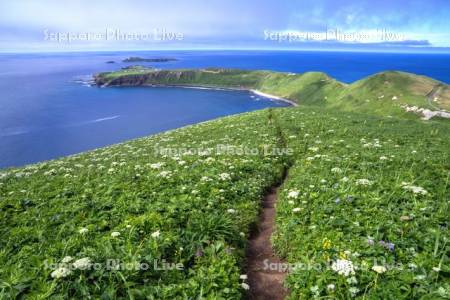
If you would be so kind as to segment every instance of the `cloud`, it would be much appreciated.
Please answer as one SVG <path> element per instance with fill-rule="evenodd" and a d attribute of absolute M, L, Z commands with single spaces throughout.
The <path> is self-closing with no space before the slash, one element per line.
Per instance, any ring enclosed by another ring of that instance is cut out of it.
<path fill-rule="evenodd" d="M 43 30 L 79 32 L 83 31 L 94 32 L 103 31 L 108 28 L 131 32 L 147 32 L 157 28 L 163 28 L 169 31 L 183 33 L 185 37 L 184 47 L 200 47 L 204 45 L 213 45 L 252 46 L 265 45 L 262 37 L 264 30 L 318 31 L 333 27 L 348 31 L 367 31 L 385 29 L 399 33 L 404 32 L 408 33 L 406 40 L 395 44 L 407 47 L 428 46 L 450 46 L 450 2 L 446 0 L 377 0 L 313 0 L 262 0 L 258 1 L 224 0 L 186 0 L 159 1 L 155 0 L 95 0 L 62 1 L 52 0 L 35 0 L 33 1 L 0 1 L 0 50 L 11 48 L 27 48 L 27 43 L 46 48 L 55 46 L 43 41 Z M 131 43 L 124 45 L 113 45 L 109 43 L 85 43 L 76 46 L 85 48 L 99 47 L 103 49 L 110 47 L 136 47 Z M 161 43 L 151 44 L 137 43 L 146 47 L 158 47 Z M 394 43 L 380 43 L 380 47 L 385 44 L 394 45 Z"/>
<path fill-rule="evenodd" d="M 394 46 L 398 45 L 403 46 L 431 46 L 431 43 L 427 40 L 406 40 L 402 41 L 394 41 L 379 43 L 379 45 Z"/>

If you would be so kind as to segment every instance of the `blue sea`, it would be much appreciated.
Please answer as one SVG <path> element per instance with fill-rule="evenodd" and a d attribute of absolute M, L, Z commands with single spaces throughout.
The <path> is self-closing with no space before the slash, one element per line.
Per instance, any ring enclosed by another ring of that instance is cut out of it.
<path fill-rule="evenodd" d="M 283 103 L 240 91 L 221 91 L 175 88 L 152 88 L 144 87 L 122 88 L 100 88 L 89 86 L 86 82 L 95 72 L 116 70 L 133 64 L 121 62 L 131 56 L 150 57 L 174 57 L 179 61 L 160 63 L 138 63 L 142 65 L 171 69 L 178 68 L 223 67 L 250 69 L 261 69 L 292 72 L 322 71 L 341 81 L 349 83 L 383 70 L 400 70 L 428 76 L 450 84 L 450 54 L 397 54 L 379 53 L 256 51 L 169 51 L 165 52 L 141 51 L 136 52 L 107 52 L 16 54 L 0 54 L 0 168 L 23 165 L 77 153 L 223 116 L 271 107 L 287 106 Z M 106 61 L 115 61 L 112 65 Z"/>

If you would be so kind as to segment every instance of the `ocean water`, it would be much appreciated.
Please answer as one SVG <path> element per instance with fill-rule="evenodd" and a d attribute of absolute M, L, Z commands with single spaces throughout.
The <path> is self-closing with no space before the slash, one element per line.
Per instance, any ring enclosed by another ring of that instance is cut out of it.
<path fill-rule="evenodd" d="M 177 88 L 150 88 L 144 87 L 122 88 L 98 88 L 87 85 L 86 81 L 96 72 L 114 70 L 130 65 L 121 61 L 130 56 L 153 57 L 173 57 L 180 60 L 166 63 L 142 63 L 138 64 L 162 68 L 231 67 L 249 69 L 262 69 L 293 72 L 322 71 L 344 82 L 351 82 L 383 70 L 400 70 L 426 75 L 450 84 L 450 55 L 310 52 L 222 51 L 190 51 L 148 52 L 105 52 L 18 54 L 0 54 L 0 155 L 0 168 L 19 166 L 72 154 L 223 116 L 270 107 L 287 106 L 283 103 L 253 95 L 248 92 L 201 90 Z M 117 63 L 106 64 L 111 60 Z"/>

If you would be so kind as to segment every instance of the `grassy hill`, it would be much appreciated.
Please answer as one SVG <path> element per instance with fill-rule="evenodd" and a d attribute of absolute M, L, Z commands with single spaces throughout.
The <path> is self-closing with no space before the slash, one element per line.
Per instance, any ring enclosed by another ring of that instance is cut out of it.
<path fill-rule="evenodd" d="M 263 155 L 263 147 L 278 147 L 279 139 L 268 110 L 253 114 L 230 117 L 65 158 L 17 169 L 4 170 L 0 175 L 0 299 L 36 298 L 111 299 L 191 299 L 204 297 L 210 299 L 239 299 L 243 291 L 240 285 L 240 277 L 245 242 L 252 223 L 256 221 L 260 199 L 266 188 L 281 178 L 285 158 L 279 156 Z M 262 154 L 235 154 L 230 150 L 221 150 L 220 145 L 230 145 L 244 149 L 258 149 Z M 154 268 L 155 262 L 159 267 L 164 262 L 183 265 L 183 270 L 159 270 Z M 110 260 L 120 263 L 117 269 L 107 267 Z M 147 269 L 136 268 L 135 265 L 146 265 Z"/>
<path fill-rule="evenodd" d="M 238 299 L 246 295 L 239 275 L 245 273 L 244 251 L 250 228 L 257 218 L 260 199 L 268 188 L 280 180 L 284 169 L 292 166 L 280 193 L 274 239 L 275 249 L 288 263 L 317 267 L 292 271 L 286 282 L 293 299 L 321 296 L 342 299 L 353 297 L 364 299 L 440 299 L 449 293 L 448 229 L 450 152 L 450 125 L 444 123 L 386 118 L 332 110 L 315 106 L 302 106 L 295 108 L 271 109 L 219 119 L 65 158 L 0 172 L 0 299 L 22 298 L 185 299 Z M 154 262 L 163 262 L 182 264 L 183 270 L 160 270 L 154 268 Z M 344 260 L 353 267 L 346 277 L 333 269 L 333 265 Z M 120 261 L 119 267 L 111 269 L 106 267 L 110 259 Z M 148 270 L 127 267 L 138 265 L 150 265 Z M 373 266 L 387 268 L 376 273 Z M 291 149 L 282 153 L 275 149 Z"/>
<path fill-rule="evenodd" d="M 450 285 L 443 279 L 449 275 L 449 225 L 450 133 L 448 123 L 439 126 L 413 120 L 400 122 L 394 118 L 380 118 L 368 115 L 316 109 L 299 108 L 291 111 L 287 109 L 278 111 L 279 126 L 284 129 L 288 147 L 296 149 L 288 179 L 283 186 L 277 207 L 277 229 L 273 239 L 276 252 L 294 266 L 286 281 L 291 293 L 289 299 L 310 299 L 316 297 L 336 299 L 446 299 L 450 290 Z"/>
<path fill-rule="evenodd" d="M 115 72 L 101 73 L 95 76 L 97 84 L 102 86 L 167 85 L 197 86 L 219 88 L 253 89 L 294 101 L 299 104 L 320 106 L 339 109 L 347 111 L 364 112 L 386 116 L 389 115 L 410 118 L 417 116 L 406 112 L 405 106 L 415 106 L 426 109 L 435 110 L 450 110 L 450 89 L 448 85 L 426 77 L 397 71 L 389 71 L 376 74 L 348 85 L 333 79 L 323 73 L 317 72 L 308 72 L 303 74 L 285 73 L 266 71 L 249 71 L 233 69 L 216 69 L 156 70 L 139 67 L 134 69 L 122 70 Z"/>
<path fill-rule="evenodd" d="M 280 189 L 273 243 L 277 254 L 293 267 L 285 282 L 292 299 L 326 298 L 341 299 L 447 299 L 449 291 L 449 224 L 450 124 L 446 122 L 423 122 L 417 119 L 389 118 L 385 115 L 405 116 L 397 108 L 397 102 L 412 105 L 447 105 L 448 86 L 424 77 L 398 72 L 384 72 L 349 85 L 342 84 L 321 73 L 290 74 L 265 71 L 244 71 L 219 69 L 164 71 L 132 68 L 118 72 L 98 74 L 96 80 L 99 85 L 139 85 L 148 84 L 187 85 L 255 89 L 297 101 L 301 106 L 265 110 L 223 118 L 52 161 L 0 171 L 0 299 L 237 299 L 246 297 L 244 253 L 251 229 L 257 220 L 261 199 L 268 189 L 282 180 L 284 170 L 290 173 Z"/>

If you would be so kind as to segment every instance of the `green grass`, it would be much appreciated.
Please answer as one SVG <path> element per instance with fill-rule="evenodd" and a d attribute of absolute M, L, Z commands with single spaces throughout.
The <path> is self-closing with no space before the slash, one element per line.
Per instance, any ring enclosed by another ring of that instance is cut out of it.
<path fill-rule="evenodd" d="M 176 85 L 199 86 L 222 88 L 254 89 L 291 100 L 303 105 L 311 105 L 325 107 L 353 112 L 369 113 L 384 116 L 392 116 L 413 119 L 419 117 L 414 114 L 405 112 L 403 105 L 422 107 L 433 110 L 440 109 L 450 109 L 450 88 L 445 84 L 426 77 L 408 73 L 393 71 L 382 72 L 368 77 L 348 85 L 340 82 L 320 72 L 309 72 L 301 74 L 273 72 L 269 71 L 249 71 L 234 69 L 219 69 L 215 68 L 203 69 L 157 70 L 141 68 L 123 70 L 98 74 L 95 79 L 99 85 Z M 433 91 L 435 91 L 433 99 L 429 99 Z M 435 97 L 439 101 L 432 101 Z"/>
<path fill-rule="evenodd" d="M 213 150 L 221 143 L 259 149 L 265 145 L 277 146 L 278 141 L 275 128 L 269 121 L 268 110 L 257 113 L 218 120 L 54 161 L 3 171 L 0 179 L 0 299 L 11 299 L 25 296 L 33 298 L 83 298 L 87 297 L 109 299 L 120 298 L 179 299 L 196 298 L 202 295 L 210 299 L 239 298 L 242 292 L 239 279 L 245 242 L 251 224 L 256 220 L 260 199 L 267 188 L 280 178 L 283 167 L 283 157 L 217 154 Z M 101 269 L 75 270 L 67 277 L 57 279 L 50 276 L 54 269 L 45 264 L 61 263 L 67 255 L 75 260 L 87 257 L 94 263 L 103 264 Z M 151 270 L 105 270 L 107 259 L 118 259 L 123 263 L 148 263 Z M 185 270 L 161 271 L 153 269 L 154 259 L 183 264 Z M 180 155 L 167 155 L 155 152 L 155 148 L 172 149 L 195 149 L 214 152 Z M 119 232 L 121 236 L 111 237 L 112 232 Z M 151 236 L 159 231 L 160 237 Z"/>
<path fill-rule="evenodd" d="M 281 191 L 277 211 L 277 230 L 274 238 L 275 250 L 291 264 L 319 267 L 309 269 L 301 268 L 291 273 L 287 280 L 287 285 L 291 290 L 291 299 L 308 299 L 316 296 L 343 299 L 354 297 L 365 299 L 443 299 L 450 290 L 450 285 L 446 279 L 450 271 L 448 254 L 450 249 L 448 226 L 449 207 L 450 135 L 448 124 L 421 124 L 415 121 L 402 121 L 363 115 L 304 108 L 295 110 L 280 110 L 277 115 L 288 141 L 288 146 L 296 149 L 295 162 Z M 328 267 L 339 259 L 349 260 L 358 268 L 353 276 L 341 276 Z M 379 274 L 371 269 L 375 264 L 387 267 L 386 273 Z M 411 186 L 423 188 L 426 193 L 417 188 L 416 193 L 411 190 Z M 327 285 L 335 285 L 335 290 L 328 289 Z"/>
<path fill-rule="evenodd" d="M 257 71 L 211 69 L 200 71 L 150 71 L 139 68 L 100 75 L 99 83 L 118 85 L 149 84 L 176 84 L 252 88 L 286 97 L 307 104 L 296 108 L 271 109 L 224 118 L 56 160 L 0 172 L 0 299 L 63 299 L 67 298 L 120 299 L 238 299 L 245 296 L 240 276 L 245 270 L 244 252 L 249 232 L 257 220 L 261 198 L 270 187 L 280 181 L 285 168 L 290 167 L 289 174 L 280 191 L 273 242 L 276 252 L 289 263 L 306 265 L 314 268 L 293 270 L 285 281 L 293 300 L 320 297 L 324 299 L 445 299 L 449 293 L 449 227 L 450 126 L 448 122 L 431 122 L 385 117 L 395 113 L 392 96 L 419 102 L 414 93 L 423 93 L 435 81 L 413 75 L 395 72 L 382 73 L 347 86 L 319 73 L 292 74 Z M 110 270 L 104 268 L 108 259 L 116 259 L 125 264 L 149 264 L 149 270 L 124 269 Z M 355 265 L 354 274 L 340 275 L 331 266 L 339 260 Z M 157 270 L 153 265 L 155 260 L 182 264 L 184 270 Z M 294 155 L 270 155 L 262 149 L 290 149 Z M 84 257 L 96 264 L 86 269 L 75 268 Z M 217 146 L 232 145 L 238 150 L 218 153 Z M 57 279 L 55 268 L 68 271 Z M 173 153 L 160 153 L 156 149 L 171 149 Z M 373 266 L 386 268 L 378 273 L 373 270 Z M 385 97 L 379 98 L 380 84 Z"/>
<path fill-rule="evenodd" d="M 351 296 L 362 299 L 438 299 L 448 297 L 449 254 L 448 233 L 450 150 L 450 128 L 448 123 L 387 118 L 334 110 L 312 105 L 293 108 L 271 109 L 224 118 L 52 161 L 0 172 L 0 299 L 28 298 L 35 299 L 97 298 L 108 299 L 238 299 L 246 295 L 239 278 L 245 268 L 243 257 L 249 230 L 257 219 L 261 199 L 266 190 L 279 181 L 286 166 L 291 166 L 288 177 L 282 187 L 277 207 L 276 230 L 273 237 L 275 251 L 288 262 L 315 265 L 321 268 L 292 271 L 286 282 L 293 299 L 307 299 L 317 295 L 326 299 L 346 299 Z M 74 261 L 87 257 L 100 268 L 76 269 L 60 278 L 51 277 L 56 265 L 71 269 Z M 348 260 L 359 267 L 352 276 L 340 275 L 327 266 L 339 259 Z M 109 270 L 104 268 L 108 259 L 117 259 L 126 264 L 149 263 L 150 270 L 121 269 Z M 184 270 L 155 270 L 152 265 L 155 260 L 183 264 Z M 264 155 L 264 147 L 292 149 L 294 155 Z M 220 153 L 214 150 L 220 145 L 233 145 L 244 151 Z M 380 275 L 371 269 L 375 265 L 386 266 L 387 270 Z M 161 148 L 181 151 L 179 155 L 156 152 Z M 73 257 L 72 262 L 62 263 L 66 256 Z"/>

